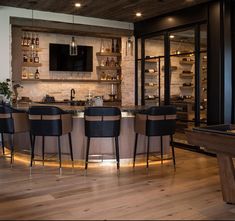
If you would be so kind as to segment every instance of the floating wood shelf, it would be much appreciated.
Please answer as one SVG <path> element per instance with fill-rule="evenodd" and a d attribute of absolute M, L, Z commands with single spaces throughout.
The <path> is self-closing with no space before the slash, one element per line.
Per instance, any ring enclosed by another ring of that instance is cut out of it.
<path fill-rule="evenodd" d="M 120 70 L 121 68 L 122 67 L 117 67 L 103 66 L 97 66 L 97 69 L 100 70 Z"/>
<path fill-rule="evenodd" d="M 32 49 L 31 47 L 26 46 L 22 46 L 22 51 L 32 51 L 41 52 L 42 50 L 42 48 L 36 48 Z"/>
<path fill-rule="evenodd" d="M 23 79 L 20 81 L 25 82 L 73 82 L 90 83 L 104 83 L 115 84 L 119 84 L 122 82 L 118 80 L 99 80 L 83 79 Z"/>
<path fill-rule="evenodd" d="M 145 62 L 152 63 L 157 63 L 157 59 L 155 58 L 151 59 L 145 59 Z"/>
<path fill-rule="evenodd" d="M 99 56 L 109 56 L 120 57 L 123 55 L 121 53 L 117 53 L 107 52 L 97 52 L 96 55 Z"/>
<path fill-rule="evenodd" d="M 181 86 L 180 89 L 193 89 L 195 87 L 193 86 Z"/>
<path fill-rule="evenodd" d="M 27 62 L 23 62 L 22 65 L 22 67 L 40 67 L 43 65 L 40 63 L 35 63 Z"/>
<path fill-rule="evenodd" d="M 196 62 L 194 61 L 186 61 L 182 60 L 178 63 L 188 65 L 192 65 Z"/>
<path fill-rule="evenodd" d="M 194 76 L 194 74 L 180 74 L 180 78 L 193 78 Z"/>

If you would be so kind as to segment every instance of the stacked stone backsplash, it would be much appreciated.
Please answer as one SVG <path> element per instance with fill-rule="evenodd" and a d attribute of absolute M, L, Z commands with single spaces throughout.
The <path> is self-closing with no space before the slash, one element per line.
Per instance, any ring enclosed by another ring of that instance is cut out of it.
<path fill-rule="evenodd" d="M 105 100 L 109 98 L 108 94 L 110 94 L 111 90 L 111 84 L 88 82 L 90 83 L 78 82 L 67 82 L 62 79 L 82 79 L 97 80 L 98 78 L 96 67 L 99 65 L 96 53 L 100 52 L 101 42 L 102 40 L 107 42 L 106 45 L 110 45 L 110 39 L 103 39 L 94 37 L 76 36 L 76 41 L 78 45 L 93 46 L 93 72 L 63 72 L 49 71 L 49 43 L 65 44 L 69 44 L 71 40 L 72 36 L 68 35 L 49 33 L 39 33 L 40 43 L 40 47 L 43 50 L 39 52 L 40 63 L 42 63 L 42 66 L 38 68 L 40 75 L 40 79 L 59 79 L 62 81 L 48 82 L 22 82 L 23 88 L 19 90 L 19 96 L 24 96 L 29 97 L 33 101 L 42 101 L 43 97 L 47 95 L 54 96 L 56 100 L 70 99 L 70 91 L 73 87 L 76 92 L 76 100 L 84 100 L 90 91 L 93 95 L 104 96 Z M 122 64 L 122 75 L 123 79 L 122 86 L 122 105 L 134 105 L 134 56 L 128 59 L 126 56 L 122 58 L 121 66 Z M 123 57 L 125 54 L 125 43 L 126 39 L 124 36 L 122 39 L 122 47 Z"/>

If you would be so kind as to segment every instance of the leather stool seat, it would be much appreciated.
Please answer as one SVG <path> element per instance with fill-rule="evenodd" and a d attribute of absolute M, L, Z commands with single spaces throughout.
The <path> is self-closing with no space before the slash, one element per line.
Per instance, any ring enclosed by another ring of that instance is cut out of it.
<path fill-rule="evenodd" d="M 41 136 L 42 138 L 42 157 L 43 163 L 44 165 L 45 143 L 45 137 L 48 136 L 54 136 L 58 138 L 58 149 L 59 161 L 60 175 L 62 172 L 61 145 L 60 141 L 60 137 L 63 135 L 68 134 L 69 142 L 70 154 L 71 156 L 72 166 L 74 166 L 74 164 L 71 135 L 72 129 L 72 114 L 68 113 L 57 107 L 47 106 L 34 106 L 29 109 L 30 131 L 32 136 L 31 155 L 31 162 L 30 166 L 32 169 L 32 164 L 34 160 L 34 158 L 35 140 L 37 136 Z"/>
<path fill-rule="evenodd" d="M 135 167 L 136 154 L 137 150 L 138 135 L 140 134 L 146 136 L 147 136 L 148 140 L 147 141 L 147 167 L 148 169 L 149 157 L 149 145 L 150 137 L 153 136 L 158 136 L 160 137 L 161 149 L 161 162 L 163 162 L 163 142 L 162 137 L 165 136 L 170 136 L 170 140 L 172 147 L 172 153 L 174 165 L 175 167 L 175 156 L 173 142 L 173 136 L 175 132 L 176 124 L 176 108 L 172 106 L 163 106 L 159 107 L 152 107 L 137 114 L 136 113 L 135 122 L 135 132 L 136 134 L 134 152 L 133 163 L 133 167 Z"/>

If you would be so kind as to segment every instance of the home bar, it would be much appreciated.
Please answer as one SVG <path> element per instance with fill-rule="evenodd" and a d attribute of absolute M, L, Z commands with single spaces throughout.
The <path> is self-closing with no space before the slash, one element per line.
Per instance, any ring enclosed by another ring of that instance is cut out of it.
<path fill-rule="evenodd" d="M 234 76 L 235 30 L 235 0 L 137 0 L 102 1 L 84 0 L 21 0 L 0 0 L 0 46 L 1 50 L 0 71 L 0 220 L 178 220 L 235 220 L 235 173 L 234 169 L 235 117 L 235 80 Z"/>

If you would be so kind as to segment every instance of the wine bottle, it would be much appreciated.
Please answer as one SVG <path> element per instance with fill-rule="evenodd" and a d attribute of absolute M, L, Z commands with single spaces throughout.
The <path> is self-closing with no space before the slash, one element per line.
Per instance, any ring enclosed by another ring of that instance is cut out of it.
<path fill-rule="evenodd" d="M 31 42 L 30 33 L 28 33 L 27 36 L 27 46 L 30 46 Z"/>
<path fill-rule="evenodd" d="M 115 51 L 114 43 L 114 39 L 112 39 L 112 53 L 116 52 Z"/>
<path fill-rule="evenodd" d="M 31 42 L 32 45 L 35 45 L 35 35 L 36 34 L 32 33 L 32 37 Z"/>
<path fill-rule="evenodd" d="M 39 37 L 37 33 L 36 36 L 36 41 L 35 39 L 36 43 L 35 41 L 36 45 L 37 49 L 39 46 Z"/>
<path fill-rule="evenodd" d="M 106 65 L 107 66 L 111 65 L 110 64 L 109 58 L 107 56 Z"/>
<path fill-rule="evenodd" d="M 37 68 L 35 74 L 35 79 L 40 79 L 40 74 Z"/>
<path fill-rule="evenodd" d="M 119 46 L 119 42 L 117 38 L 116 43 L 116 53 L 119 53 L 120 49 Z"/>
<path fill-rule="evenodd" d="M 37 51 L 34 57 L 34 63 L 39 63 L 39 57 Z"/>

